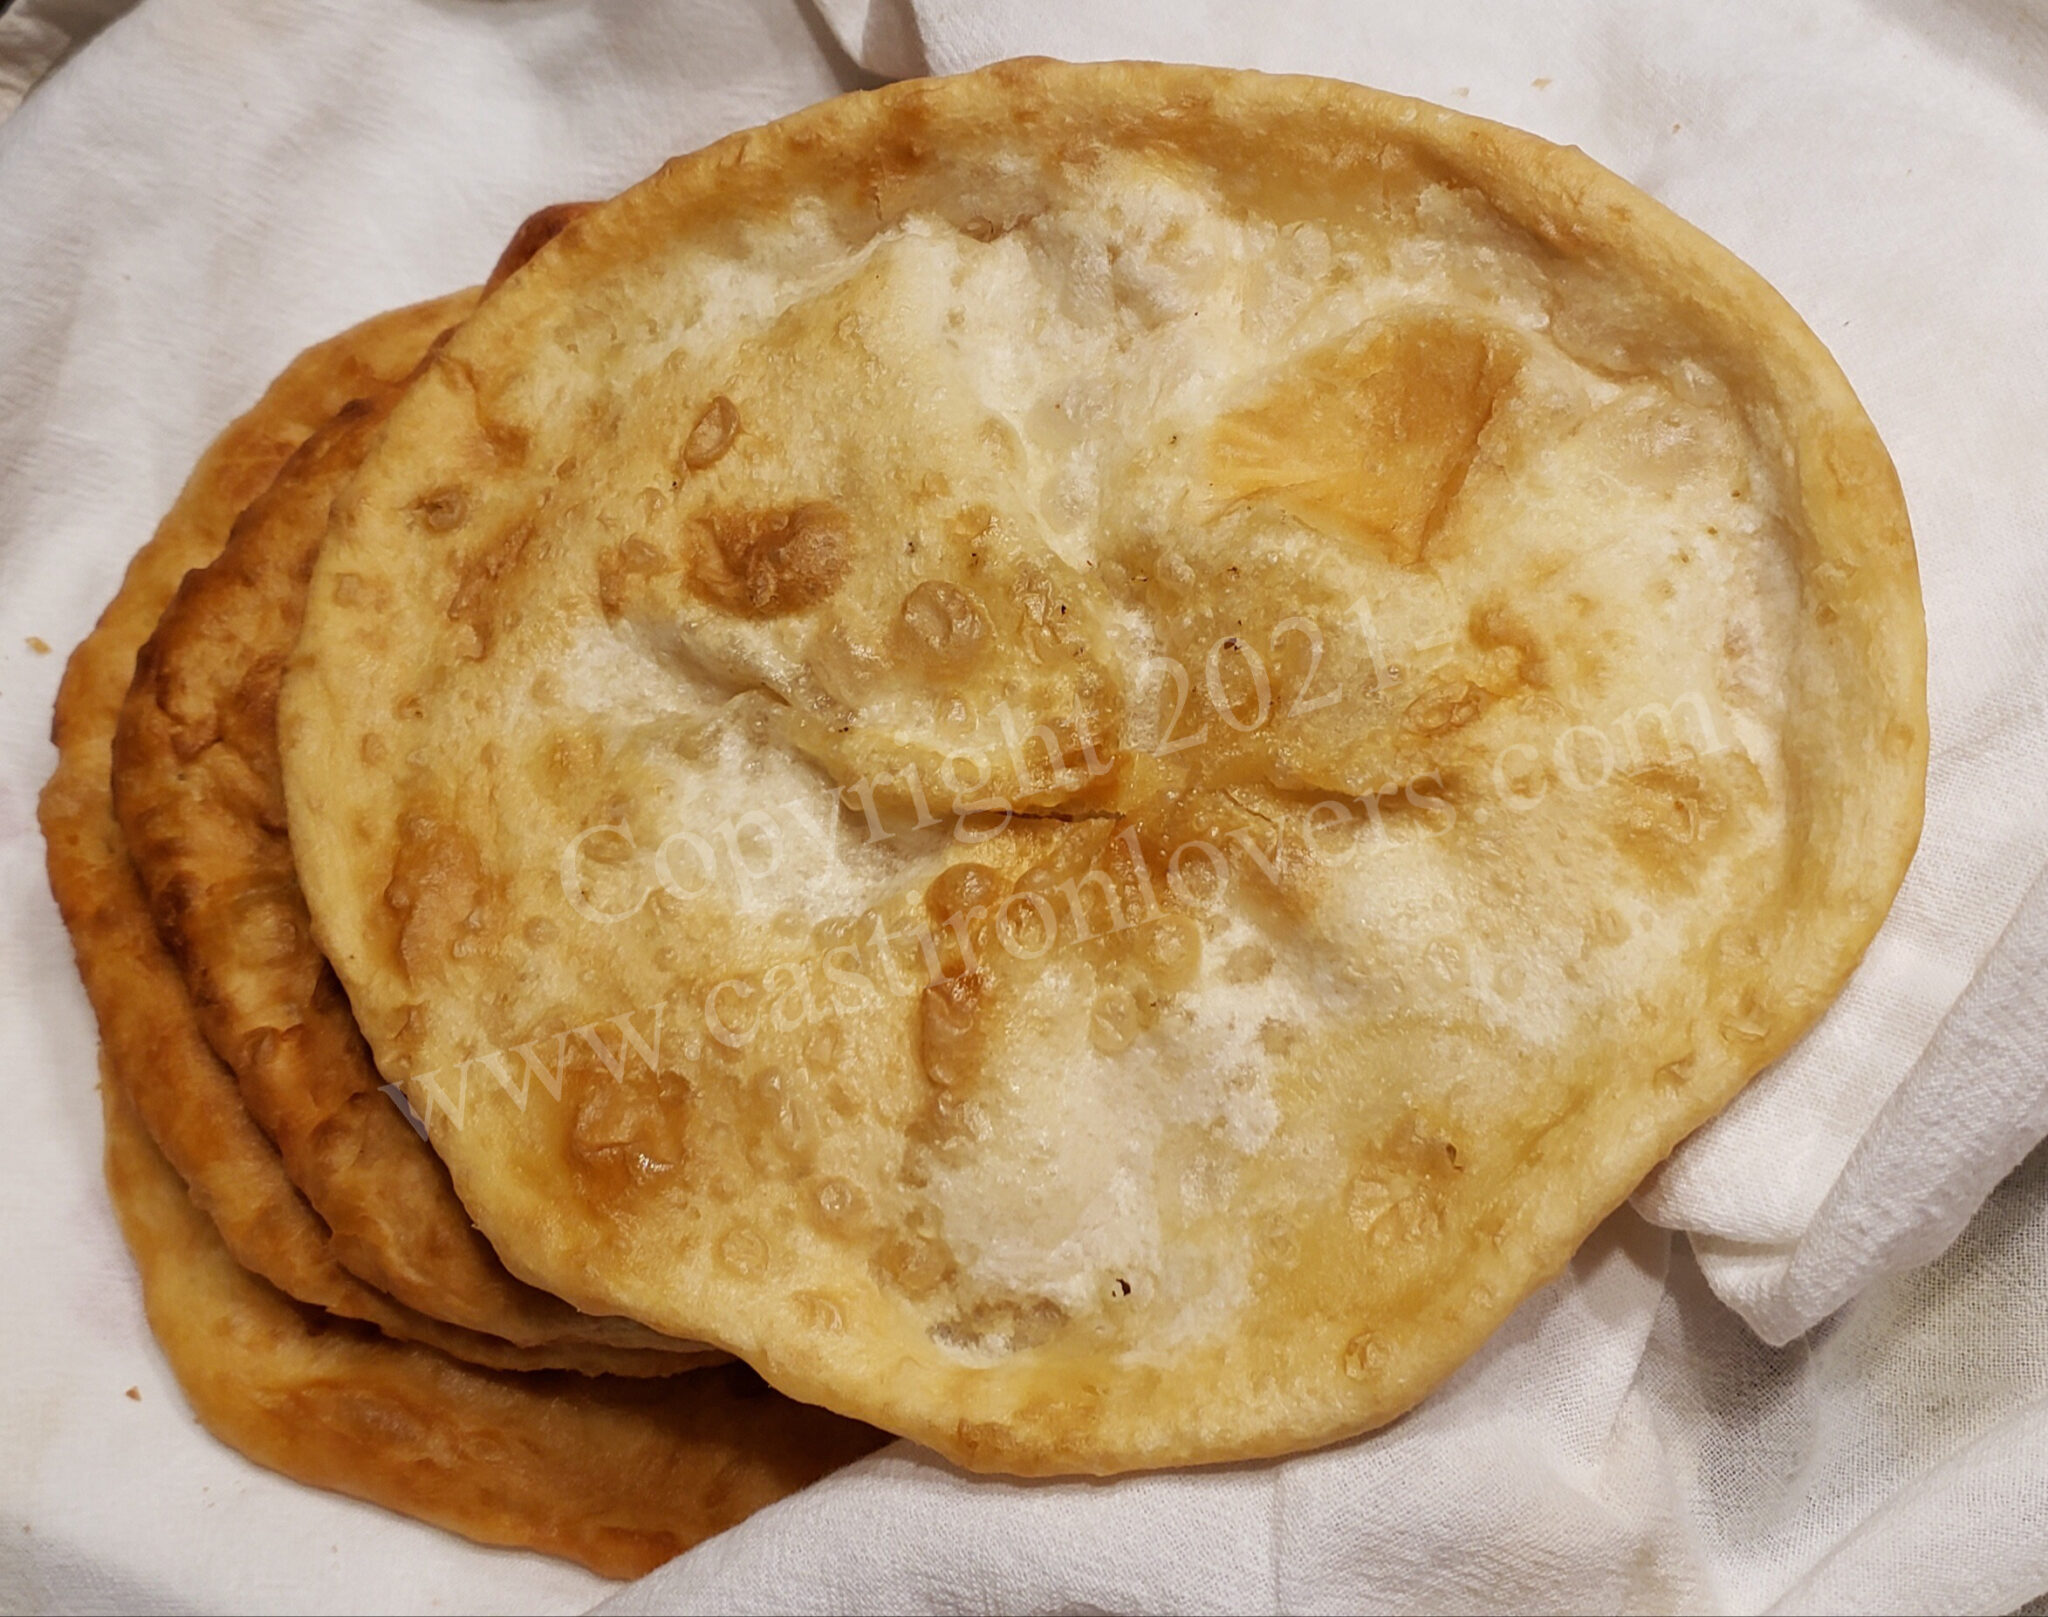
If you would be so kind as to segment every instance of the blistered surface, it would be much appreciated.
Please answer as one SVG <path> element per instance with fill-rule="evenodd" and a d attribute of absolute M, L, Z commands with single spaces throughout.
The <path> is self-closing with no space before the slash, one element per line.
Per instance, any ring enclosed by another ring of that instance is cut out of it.
<path fill-rule="evenodd" d="M 945 177 L 862 216 L 825 159 L 818 192 L 735 229 L 675 171 L 568 236 L 414 391 L 329 539 L 286 705 L 294 832 L 316 916 L 386 1072 L 408 1081 L 470 1206 L 511 1264 L 583 1303 L 731 1345 L 779 1381 L 988 1465 L 1083 1469 L 1271 1451 L 1384 1419 L 1418 1395 L 1809 1012 L 1821 984 L 1770 981 L 1805 813 L 1785 743 L 1801 625 L 1803 516 L 1767 413 L 1658 291 L 1565 274 L 1551 245 L 1390 145 L 1377 207 L 1250 206 L 1227 173 L 1134 140 L 1073 156 L 1050 137 L 970 152 Z"/>

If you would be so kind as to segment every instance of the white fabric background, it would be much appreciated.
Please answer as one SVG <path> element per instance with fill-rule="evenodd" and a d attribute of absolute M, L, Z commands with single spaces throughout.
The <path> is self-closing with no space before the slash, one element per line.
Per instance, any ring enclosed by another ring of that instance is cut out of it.
<path fill-rule="evenodd" d="M 32 811 L 61 654 L 84 632 L 204 441 L 301 345 L 375 309 L 477 279 L 516 219 L 541 202 L 617 189 L 673 153 L 859 81 L 832 33 L 878 74 L 965 68 L 1005 54 L 1143 55 L 1330 73 L 1428 97 L 1579 144 L 1725 241 L 1780 286 L 1839 355 L 1896 455 L 1916 521 L 1931 634 L 1934 757 L 1923 851 L 1867 964 L 1820 1028 L 1679 1155 L 1448 1389 L 1381 1436 L 1277 1465 L 1096 1484 L 976 1481 L 903 1445 L 751 1521 L 618 1597 L 618 1609 L 1882 1609 L 2005 1610 L 2048 1590 L 2048 1151 L 1978 1204 L 2048 1126 L 2048 502 L 2039 473 L 2048 439 L 2048 15 L 2029 0 L 1789 0 L 1753 5 L 1542 3 L 1074 4 L 737 0 L 631 5 L 582 0 L 148 0 L 43 83 L 0 129 L 0 1004 L 14 1105 L 1 1132 L 0 1608 L 580 1608 L 611 1587 L 540 1558 L 489 1551 L 262 1474 L 198 1434 L 149 1343 L 98 1179 L 91 1026 L 44 883 Z M 0 22 L 0 88 L 53 55 L 22 30 L 65 6 L 29 0 Z"/>
<path fill-rule="evenodd" d="M 0 119 L 12 112 L 29 90 L 78 45 L 132 6 L 135 0 L 20 0 L 11 6 L 0 0 Z"/>

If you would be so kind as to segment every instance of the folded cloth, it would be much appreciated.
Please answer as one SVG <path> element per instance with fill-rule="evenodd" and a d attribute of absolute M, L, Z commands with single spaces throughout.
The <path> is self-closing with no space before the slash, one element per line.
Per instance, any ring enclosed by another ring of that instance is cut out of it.
<path fill-rule="evenodd" d="M 2007 1612 L 2048 1589 L 2048 1296 L 2048 1147 L 2030 1157 L 1938 1264 L 1880 1280 L 1813 1337 L 1771 1349 L 1714 1299 L 1682 1241 L 1625 1210 L 1601 1228 L 1561 1280 L 1527 1303 L 1477 1357 L 1407 1418 L 1370 1438 L 1285 1462 L 1095 1482 L 1026 1482 L 964 1476 L 909 1444 L 895 1447 L 760 1515 L 618 1594 L 604 1612 L 1387 1612 L 1564 1611 Z"/>
<path fill-rule="evenodd" d="M 33 86 L 77 46 L 133 4 L 135 0 L 16 0 L 12 5 L 0 0 L 0 118 L 5 118 Z"/>
<path fill-rule="evenodd" d="M 964 68 L 1013 53 L 1149 56 L 1334 74 L 1425 97 L 1577 143 L 1727 243 L 1780 286 L 1840 357 L 1897 458 L 1915 520 L 1929 621 L 1934 749 L 1922 851 L 1871 955 L 1823 1023 L 1671 1161 L 1450 1385 L 1386 1433 L 1289 1462 L 1093 1484 L 970 1479 L 903 1444 L 769 1511 L 617 1596 L 614 1609 L 2009 1609 L 2048 1589 L 2048 1153 L 1988 1191 L 2048 1128 L 2048 814 L 2048 501 L 2034 472 L 2047 441 L 2048 20 L 2025 0 L 1782 0 L 1769 6 L 1306 0 L 1286 8 L 952 0 L 729 0 L 595 7 L 563 0 L 146 0 L 42 84 L 0 129 L 0 737 L 0 876 L 8 896 L 0 1002 L 15 1034 L 12 1125 L 0 1134 L 1 1281 L 18 1308 L 0 1351 L 0 1605 L 577 1607 L 605 1586 L 534 1558 L 486 1551 L 258 1473 L 194 1433 L 149 1345 L 97 1179 L 91 1029 L 43 883 L 31 811 L 58 666 L 23 641 L 74 642 L 205 441 L 296 348 L 370 311 L 472 280 L 532 205 L 616 189 L 674 152 L 868 78 Z"/>

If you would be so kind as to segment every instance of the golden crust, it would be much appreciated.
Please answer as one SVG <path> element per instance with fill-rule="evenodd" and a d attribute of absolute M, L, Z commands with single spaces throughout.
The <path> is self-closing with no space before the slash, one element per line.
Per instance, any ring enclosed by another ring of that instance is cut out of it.
<path fill-rule="evenodd" d="M 627 1320 L 592 1317 L 509 1277 L 456 1200 L 440 1162 L 386 1097 L 338 985 L 312 942 L 291 859 L 276 761 L 275 685 L 298 629 L 305 586 L 335 491 L 355 469 L 403 385 L 352 403 L 304 444 L 239 520 L 218 560 L 188 576 L 139 656 L 113 748 L 115 809 L 161 936 L 179 967 L 210 1045 L 235 1072 L 243 1101 L 280 1153 L 288 1175 L 332 1233 L 331 1252 L 353 1274 L 422 1314 L 533 1349 L 554 1345 L 663 1351 L 647 1370 L 680 1368 L 672 1343 Z M 620 1360 L 571 1350 L 558 1361 L 566 1368 L 615 1368 Z"/>
<path fill-rule="evenodd" d="M 410 1085 L 464 1201 L 514 1271 L 573 1300 L 728 1345 L 782 1388 L 906 1433 L 977 1469 L 1094 1472 L 1285 1453 L 1386 1422 L 1443 1379 L 1657 1162 L 1820 1014 L 1875 932 L 1917 840 L 1926 750 L 1923 632 L 1908 521 L 1887 455 L 1832 359 L 1776 294 L 1727 253 L 1579 153 L 1436 108 L 1335 83 L 1137 64 L 1018 64 L 841 99 L 685 158 L 575 225 L 438 357 L 337 509 L 279 715 L 292 836 L 314 923 L 385 1073 Z M 1209 741 L 1190 751 L 1146 713 L 1156 658 L 1209 698 Z M 1078 939 L 1064 951 L 1013 949 L 994 925 L 1066 891 Z M 1173 885 L 1176 855 L 1197 846 L 1219 892 Z M 837 807 L 769 833 L 775 812 L 838 788 Z M 544 1099 L 507 1058 L 556 1051 Z"/>
<path fill-rule="evenodd" d="M 881 1433 L 784 1399 L 735 1364 L 656 1382 L 552 1373 L 517 1375 L 483 1370 L 305 1309 L 238 1266 L 151 1140 L 120 1084 L 104 1083 L 107 1183 L 141 1279 L 150 1325 L 203 1426 L 247 1457 L 287 1476 L 414 1516 L 484 1543 L 537 1550 L 576 1561 L 605 1577 L 633 1578 L 876 1447 Z"/>
<path fill-rule="evenodd" d="M 116 723 L 139 649 L 187 572 L 214 560 L 239 513 L 257 499 L 296 450 L 352 399 L 389 387 L 412 372 L 430 343 L 474 306 L 475 293 L 464 293 L 375 318 L 300 355 L 258 402 L 211 445 L 156 533 L 131 563 L 121 589 L 67 664 L 52 725 L 59 763 L 38 804 L 51 882 L 97 1016 L 108 1070 L 126 1088 L 154 1138 L 216 1223 L 236 1260 L 298 1299 L 479 1363 L 509 1368 L 575 1367 L 631 1374 L 666 1374 L 702 1361 L 703 1356 L 601 1346 L 564 1350 L 525 1347 L 422 1315 L 357 1280 L 334 1260 L 328 1231 L 292 1184 L 274 1147 L 248 1116 L 231 1073 L 205 1042 L 177 967 L 158 938 L 112 808 L 111 752 Z"/>

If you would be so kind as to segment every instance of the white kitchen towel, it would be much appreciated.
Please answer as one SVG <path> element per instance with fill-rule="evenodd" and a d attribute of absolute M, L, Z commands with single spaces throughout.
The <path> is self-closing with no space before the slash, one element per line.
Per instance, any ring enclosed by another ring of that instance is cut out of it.
<path fill-rule="evenodd" d="M 1714 1300 L 1679 1240 L 1624 1210 L 1600 1230 L 1561 1281 L 1527 1303 L 1475 1359 L 1406 1419 L 1370 1438 L 1285 1462 L 1112 1481 L 1022 1482 L 966 1476 L 903 1444 L 771 1509 L 620 1593 L 606 1612 L 2010 1612 L 2048 1587 L 2048 1178 L 2047 1149 L 2027 1160 L 1938 1264 L 1882 1280 L 1810 1338 L 1773 1350 Z"/>
<path fill-rule="evenodd" d="M 0 0 L 0 120 L 15 108 L 28 91 L 78 45 L 132 5 L 134 0 L 16 0 L 10 5 Z"/>
<path fill-rule="evenodd" d="M 152 1350 L 98 1182 L 91 1028 L 44 885 L 32 813 L 60 656 L 82 634 L 205 440 L 301 345 L 374 309 L 474 280 L 527 208 L 615 189 L 687 147 L 858 81 L 837 39 L 877 75 L 968 67 L 1004 54 L 1138 55 L 1331 73 L 1427 97 L 1579 144 L 1725 241 L 1778 284 L 1839 355 L 1899 461 L 1919 540 L 1931 635 L 1934 756 L 1923 850 L 1871 958 L 1822 1025 L 1681 1154 L 1451 1386 L 1386 1434 L 1281 1464 L 1100 1484 L 971 1480 L 902 1445 L 716 1540 L 620 1598 L 630 1609 L 1704 1607 L 2006 1609 L 2048 1588 L 2047 1360 L 2048 1170 L 2037 1153 L 1934 1268 L 1918 1271 L 2043 1128 L 2048 942 L 2048 510 L 2038 469 L 2048 445 L 2048 22 L 2027 0 L 1784 0 L 1768 5 L 1542 3 L 1002 4 L 771 0 L 599 5 L 586 0 L 145 0 L 0 123 L 0 758 L 0 1000 L 15 1107 L 0 1137 L 0 1279 L 9 1302 L 0 1373 L 0 1607 L 578 1607 L 605 1586 L 538 1558 L 486 1551 L 256 1472 L 196 1433 Z"/>

